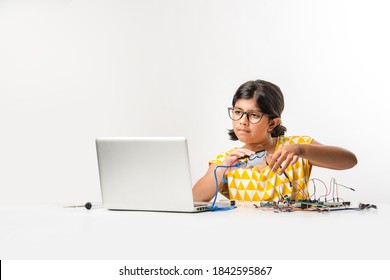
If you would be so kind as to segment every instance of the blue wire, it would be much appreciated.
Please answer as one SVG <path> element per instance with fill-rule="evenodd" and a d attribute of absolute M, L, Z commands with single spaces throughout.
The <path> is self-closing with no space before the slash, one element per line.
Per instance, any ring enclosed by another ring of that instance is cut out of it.
<path fill-rule="evenodd" d="M 215 168 L 214 171 L 214 175 L 216 186 L 216 193 L 212 204 L 209 208 L 209 210 L 215 211 L 220 210 L 228 210 L 236 208 L 236 206 L 221 207 L 215 206 L 216 201 L 218 193 L 218 180 L 217 175 L 216 173 L 218 168 L 232 168 L 237 167 L 237 168 L 241 167 L 246 164 L 243 162 L 238 162 L 237 164 L 229 166 L 224 166 L 220 165 Z"/>
<path fill-rule="evenodd" d="M 231 210 L 237 208 L 237 206 L 227 206 L 221 207 L 217 206 L 211 207 L 210 205 L 209 210 L 212 211 L 222 211 Z"/>

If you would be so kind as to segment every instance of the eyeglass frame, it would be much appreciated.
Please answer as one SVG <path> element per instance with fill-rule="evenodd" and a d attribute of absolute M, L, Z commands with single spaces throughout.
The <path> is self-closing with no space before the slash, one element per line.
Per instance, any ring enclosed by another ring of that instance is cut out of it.
<path fill-rule="evenodd" d="M 242 119 L 242 118 L 245 114 L 247 117 L 248 122 L 252 124 L 256 124 L 260 122 L 263 116 L 264 115 L 270 117 L 272 117 L 271 116 L 265 113 L 255 110 L 245 111 L 239 108 L 236 109 L 242 110 L 243 113 L 242 114 L 240 118 L 236 119 L 236 120 L 231 117 L 230 111 L 232 111 L 236 108 L 234 107 L 228 107 L 228 114 L 230 119 L 234 121 L 238 121 L 238 120 Z M 259 113 L 260 115 L 260 120 L 254 123 L 250 121 L 249 117 L 249 113 L 253 113 L 254 112 Z"/>

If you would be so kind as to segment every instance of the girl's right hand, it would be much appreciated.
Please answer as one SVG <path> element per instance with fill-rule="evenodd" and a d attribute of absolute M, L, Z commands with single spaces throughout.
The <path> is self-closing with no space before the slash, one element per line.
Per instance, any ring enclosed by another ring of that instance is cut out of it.
<path fill-rule="evenodd" d="M 250 156 L 254 154 L 255 154 L 255 152 L 251 150 L 243 148 L 239 148 L 235 150 L 234 150 L 227 156 L 225 158 L 222 164 L 222 165 L 229 166 L 233 165 L 238 162 L 238 159 L 246 156 Z"/>

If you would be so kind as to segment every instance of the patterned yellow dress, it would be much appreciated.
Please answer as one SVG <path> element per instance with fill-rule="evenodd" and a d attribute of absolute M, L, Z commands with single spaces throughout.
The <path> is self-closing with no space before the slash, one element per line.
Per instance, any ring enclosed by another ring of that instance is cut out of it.
<path fill-rule="evenodd" d="M 219 192 L 233 200 L 252 202 L 271 202 L 280 200 L 282 196 L 286 195 L 290 196 L 290 200 L 309 199 L 308 187 L 308 183 L 310 176 L 312 165 L 305 159 L 300 158 L 293 166 L 289 166 L 282 175 L 275 174 L 269 167 L 268 163 L 261 171 L 255 166 L 251 168 L 240 168 L 227 171 L 227 182 Z M 292 144 L 310 144 L 313 139 L 307 136 L 278 136 L 275 151 L 282 146 Z M 225 157 L 231 153 L 232 149 L 224 153 L 220 154 L 209 163 L 214 164 L 221 165 Z"/>

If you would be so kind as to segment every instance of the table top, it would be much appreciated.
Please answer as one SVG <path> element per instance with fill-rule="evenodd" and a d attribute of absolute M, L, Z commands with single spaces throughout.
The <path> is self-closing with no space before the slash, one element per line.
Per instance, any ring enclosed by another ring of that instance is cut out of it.
<path fill-rule="evenodd" d="M 274 259 L 314 259 L 318 260 L 335 259 L 390 259 L 390 205 L 378 205 L 378 209 L 370 209 L 359 211 L 339 211 L 322 213 L 301 211 L 276 213 L 271 210 L 260 210 L 250 205 L 239 205 L 235 210 L 197 213 L 173 213 L 159 212 L 113 211 L 98 207 L 87 210 L 83 208 L 64 208 L 65 204 L 4 204 L 0 205 L 0 259 L 88 259 L 92 260 L 125 259 L 142 259 L 146 260 L 161 259 Z"/>

